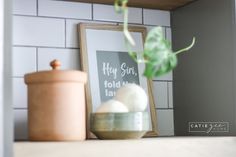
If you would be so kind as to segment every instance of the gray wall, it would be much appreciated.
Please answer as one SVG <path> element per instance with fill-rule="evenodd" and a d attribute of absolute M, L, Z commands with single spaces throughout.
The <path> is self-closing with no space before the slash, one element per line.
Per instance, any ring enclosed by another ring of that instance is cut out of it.
<path fill-rule="evenodd" d="M 175 50 L 176 50 L 184 46 L 191 41 L 192 37 L 195 36 L 197 41 L 193 49 L 187 53 L 179 55 L 179 64 L 177 68 L 174 72 L 174 98 L 175 106 L 174 110 L 175 128 L 176 135 L 236 135 L 235 128 L 236 113 L 235 94 L 235 61 L 234 34 L 235 29 L 234 4 L 234 0 L 199 0 L 185 7 L 179 8 L 172 13 L 172 22 L 173 44 Z M 229 133 L 217 132 L 212 132 L 208 133 L 204 132 L 189 132 L 189 122 L 229 122 Z"/>

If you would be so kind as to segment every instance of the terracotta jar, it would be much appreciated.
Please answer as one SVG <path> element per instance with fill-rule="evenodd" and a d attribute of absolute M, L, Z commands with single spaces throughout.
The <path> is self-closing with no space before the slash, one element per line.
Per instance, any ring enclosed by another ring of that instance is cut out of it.
<path fill-rule="evenodd" d="M 50 71 L 44 71 L 27 74 L 25 76 L 25 82 L 28 86 L 28 124 L 29 140 L 38 141 L 57 141 L 80 140 L 85 140 L 86 136 L 86 128 L 85 119 L 86 115 L 85 108 L 85 101 L 84 84 L 86 83 L 87 77 L 86 73 L 80 71 L 70 70 L 59 70 L 60 66 L 60 61 L 55 60 L 50 63 L 52 70 Z"/>

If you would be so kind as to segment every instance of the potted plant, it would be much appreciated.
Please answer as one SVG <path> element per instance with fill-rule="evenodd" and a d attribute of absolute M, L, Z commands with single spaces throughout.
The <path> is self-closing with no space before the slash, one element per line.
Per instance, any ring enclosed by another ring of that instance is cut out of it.
<path fill-rule="evenodd" d="M 130 33 L 128 29 L 128 8 L 127 6 L 128 0 L 115 0 L 114 6 L 117 13 L 123 14 L 124 18 L 123 25 L 123 31 L 125 39 L 125 40 L 129 54 L 137 63 L 144 63 L 145 65 L 145 69 L 143 75 L 149 79 L 159 76 L 163 75 L 173 70 L 177 65 L 177 55 L 183 52 L 185 52 L 189 50 L 194 46 L 195 42 L 195 37 L 193 37 L 192 43 L 187 47 L 182 49 L 175 52 L 172 49 L 171 42 L 166 39 L 165 38 L 163 34 L 162 29 L 161 27 L 156 27 L 151 30 L 147 35 L 144 45 L 144 51 L 141 53 L 137 53 L 132 51 L 132 46 L 134 46 L 135 42 Z M 137 54 L 141 56 L 137 57 Z"/>
<path fill-rule="evenodd" d="M 97 110 L 96 113 L 91 114 L 91 121 L 92 131 L 98 138 L 103 139 L 117 139 L 140 138 L 147 132 L 149 128 L 149 121 L 146 110 L 148 101 L 147 96 L 144 90 L 139 86 L 135 84 L 127 84 L 117 90 L 116 95 L 113 99 L 103 103 Z M 183 52 L 187 51 L 192 48 L 195 43 L 195 37 L 189 46 L 180 50 L 176 52 L 173 52 L 170 41 L 166 40 L 163 34 L 161 27 L 155 27 L 148 33 L 144 44 L 144 48 L 143 52 L 136 52 L 132 51 L 132 47 L 135 46 L 135 42 L 130 33 L 128 29 L 128 8 L 127 6 L 128 0 L 115 0 L 114 6 L 117 13 L 122 13 L 124 16 L 123 29 L 123 33 L 125 38 L 125 42 L 128 50 L 129 55 L 138 63 L 145 64 L 145 69 L 143 75 L 148 79 L 159 76 L 163 75 L 173 70 L 177 65 L 177 55 Z"/>

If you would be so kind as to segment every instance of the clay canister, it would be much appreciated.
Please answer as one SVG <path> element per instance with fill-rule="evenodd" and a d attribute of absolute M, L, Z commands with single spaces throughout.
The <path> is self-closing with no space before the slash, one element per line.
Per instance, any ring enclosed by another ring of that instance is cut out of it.
<path fill-rule="evenodd" d="M 25 76 L 25 82 L 28 86 L 28 124 L 29 140 L 36 141 L 60 141 L 81 140 L 85 140 L 86 136 L 86 128 L 85 119 L 86 115 L 85 108 L 85 101 L 84 84 L 86 83 L 87 77 L 86 73 L 80 71 L 72 70 L 60 70 L 60 62 L 56 60 L 51 62 L 52 71 L 44 71 L 27 74 Z"/>

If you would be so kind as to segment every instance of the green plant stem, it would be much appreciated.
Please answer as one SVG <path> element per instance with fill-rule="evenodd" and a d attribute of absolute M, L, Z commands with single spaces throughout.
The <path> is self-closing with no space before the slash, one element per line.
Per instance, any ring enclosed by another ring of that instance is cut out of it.
<path fill-rule="evenodd" d="M 181 53 L 189 50 L 194 46 L 195 42 L 195 37 L 193 37 L 192 43 L 187 47 L 180 50 L 174 53 L 177 55 Z"/>
<path fill-rule="evenodd" d="M 129 43 L 133 46 L 135 46 L 135 42 L 130 33 L 128 29 L 128 10 L 126 2 L 125 1 L 122 5 L 124 17 L 124 22 L 123 31 L 125 36 Z"/>

